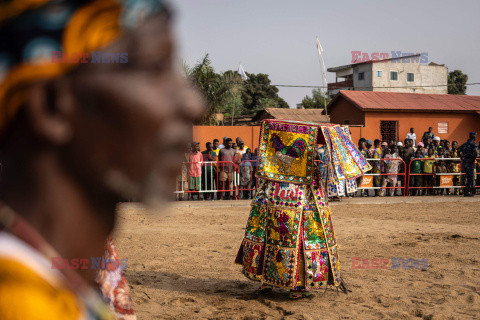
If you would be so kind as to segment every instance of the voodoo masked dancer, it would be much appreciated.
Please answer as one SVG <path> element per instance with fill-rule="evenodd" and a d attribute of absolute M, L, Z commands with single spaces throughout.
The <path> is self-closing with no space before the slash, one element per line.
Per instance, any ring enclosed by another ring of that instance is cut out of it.
<path fill-rule="evenodd" d="M 312 296 L 310 290 L 325 288 L 330 285 L 347 292 L 341 276 L 337 245 L 327 195 L 337 193 L 340 185 L 344 186 L 348 192 L 356 192 L 355 180 L 371 168 L 352 141 L 348 129 L 335 125 L 323 125 L 302 122 L 278 120 L 265 120 L 260 135 L 260 154 L 257 176 L 260 180 L 253 200 L 245 234 L 235 262 L 243 266 L 242 272 L 248 279 L 261 282 L 260 293 L 271 291 L 273 286 L 290 289 L 290 298 L 297 299 Z M 321 166 L 315 163 L 316 151 L 319 144 L 323 144 L 324 154 Z"/>

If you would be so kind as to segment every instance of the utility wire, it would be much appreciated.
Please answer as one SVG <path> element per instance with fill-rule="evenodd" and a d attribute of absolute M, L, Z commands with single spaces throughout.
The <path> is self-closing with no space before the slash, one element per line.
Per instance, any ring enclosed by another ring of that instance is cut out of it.
<path fill-rule="evenodd" d="M 420 88 L 437 87 L 460 86 L 464 85 L 467 86 L 476 85 L 480 85 L 480 83 L 468 83 L 466 84 L 452 84 L 440 85 L 418 86 L 391 86 L 393 87 L 379 86 L 375 87 L 371 86 L 362 87 L 352 86 L 348 86 L 336 88 L 333 89 L 351 88 L 360 89 L 384 89 L 393 88 L 391 89 L 400 88 Z M 292 85 L 276 84 L 272 84 L 272 86 L 281 87 L 303 88 L 328 88 L 328 85 L 327 87 L 323 86 L 303 85 Z M 248 84 L 246 85 L 250 85 L 252 84 Z"/>

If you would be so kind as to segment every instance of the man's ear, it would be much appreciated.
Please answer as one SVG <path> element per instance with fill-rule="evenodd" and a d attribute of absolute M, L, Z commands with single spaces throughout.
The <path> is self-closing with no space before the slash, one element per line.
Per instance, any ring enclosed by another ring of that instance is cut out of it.
<path fill-rule="evenodd" d="M 31 85 L 29 89 L 28 99 L 26 105 L 27 115 L 31 123 L 33 131 L 44 140 L 56 145 L 62 145 L 69 141 L 72 137 L 73 132 L 72 123 L 74 108 L 74 100 L 70 90 L 69 92 L 67 85 L 63 85 L 61 81 L 39 81 Z"/>

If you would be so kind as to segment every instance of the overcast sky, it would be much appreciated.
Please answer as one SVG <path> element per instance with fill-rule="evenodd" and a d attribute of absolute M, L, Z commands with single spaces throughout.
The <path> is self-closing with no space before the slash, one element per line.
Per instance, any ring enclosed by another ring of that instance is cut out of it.
<path fill-rule="evenodd" d="M 353 1 L 289 0 L 236 0 L 172 0 L 176 15 L 176 28 L 180 58 L 192 65 L 209 53 L 216 71 L 236 70 L 241 62 L 246 72 L 269 74 L 273 84 L 310 85 L 321 85 L 321 76 L 314 36 L 318 36 L 323 47 L 326 68 L 347 64 L 351 62 L 351 51 L 374 52 L 428 52 L 429 61 L 447 65 L 449 71 L 460 69 L 469 76 L 468 82 L 480 82 L 480 0 L 398 1 L 377 1 L 359 0 Z M 279 95 L 293 107 L 306 95 L 312 93 L 310 88 L 280 88 Z M 480 96 L 480 85 L 467 87 L 467 94 Z M 334 74 L 327 72 L 327 82 L 335 82 Z"/>

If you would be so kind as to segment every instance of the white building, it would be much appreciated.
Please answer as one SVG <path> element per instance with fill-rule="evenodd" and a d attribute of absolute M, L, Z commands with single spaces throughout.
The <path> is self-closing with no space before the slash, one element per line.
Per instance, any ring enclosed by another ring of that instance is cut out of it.
<path fill-rule="evenodd" d="M 421 63 L 420 59 L 421 53 L 409 56 L 357 63 L 326 69 L 330 72 L 336 72 L 336 83 L 328 83 L 328 96 L 332 98 L 341 90 L 373 91 L 392 92 L 425 93 L 432 94 L 447 94 L 447 85 L 448 71 L 447 67 L 432 62 L 427 65 Z"/>

